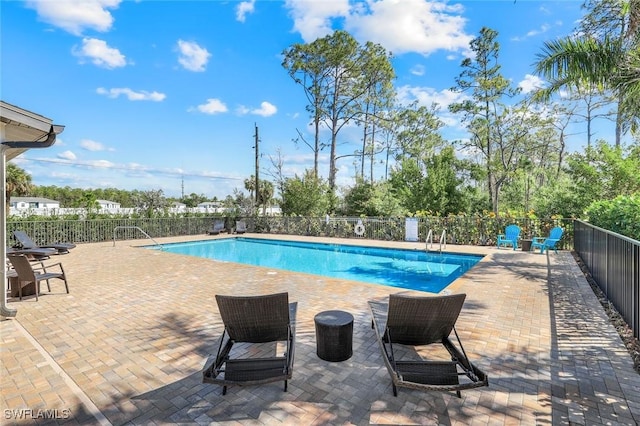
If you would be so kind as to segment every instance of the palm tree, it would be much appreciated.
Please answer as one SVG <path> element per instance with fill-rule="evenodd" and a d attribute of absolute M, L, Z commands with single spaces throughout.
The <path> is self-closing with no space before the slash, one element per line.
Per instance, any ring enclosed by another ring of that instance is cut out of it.
<path fill-rule="evenodd" d="M 31 191 L 33 186 L 31 180 L 31 176 L 24 170 L 12 163 L 7 163 L 6 168 L 6 180 L 5 184 L 6 198 L 5 211 L 8 218 L 10 211 L 10 199 L 12 195 L 27 195 Z"/>
<path fill-rule="evenodd" d="M 274 193 L 274 186 L 272 182 L 264 180 L 261 180 L 259 184 L 259 198 L 260 196 L 259 204 L 263 206 L 263 215 L 265 215 L 267 206 L 271 201 L 273 197 Z"/>
<path fill-rule="evenodd" d="M 538 93 L 539 97 L 546 98 L 563 88 L 595 87 L 602 91 L 610 90 L 618 100 L 618 117 L 616 125 L 616 145 L 620 146 L 620 139 L 624 129 L 637 128 L 640 124 L 640 36 L 638 32 L 638 24 L 640 20 L 640 0 L 606 0 L 616 7 L 611 7 L 618 15 L 611 13 L 603 18 L 613 28 L 617 22 L 620 29 L 619 33 L 606 33 L 602 36 L 594 35 L 584 28 L 577 36 L 546 42 L 535 64 L 536 71 L 549 81 L 549 86 Z"/>

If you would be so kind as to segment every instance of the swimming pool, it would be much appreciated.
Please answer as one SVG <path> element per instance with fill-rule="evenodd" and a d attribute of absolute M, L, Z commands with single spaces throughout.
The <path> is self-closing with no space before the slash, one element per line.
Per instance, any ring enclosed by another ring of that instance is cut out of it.
<path fill-rule="evenodd" d="M 238 237 L 212 240 L 167 244 L 163 245 L 163 250 L 167 252 L 279 269 L 378 284 L 408 289 L 438 293 L 480 261 L 483 256 L 445 253 L 430 253 L 420 250 L 397 249 L 305 242 Z"/>

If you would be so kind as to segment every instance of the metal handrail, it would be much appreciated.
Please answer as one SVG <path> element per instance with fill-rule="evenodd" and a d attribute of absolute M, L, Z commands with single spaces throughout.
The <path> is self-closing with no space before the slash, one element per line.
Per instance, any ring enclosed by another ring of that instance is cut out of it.
<path fill-rule="evenodd" d="M 433 231 L 429 229 L 425 242 L 427 251 L 431 248 L 433 247 Z M 443 246 L 444 245 L 445 250 L 446 248 L 446 230 L 443 230 L 441 236 L 440 235 L 439 247 L 439 251 L 442 252 Z"/>
<path fill-rule="evenodd" d="M 137 229 L 149 239 L 153 241 L 156 245 L 160 247 L 161 251 L 165 248 L 163 246 L 150 236 L 143 230 L 140 227 L 136 226 L 116 226 L 113 231 L 113 245 L 115 248 L 116 238 L 116 231 L 119 229 Z"/>

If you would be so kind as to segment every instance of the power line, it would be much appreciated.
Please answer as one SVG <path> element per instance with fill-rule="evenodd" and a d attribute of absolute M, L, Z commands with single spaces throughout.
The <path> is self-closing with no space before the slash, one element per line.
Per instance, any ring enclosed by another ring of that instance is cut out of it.
<path fill-rule="evenodd" d="M 243 179 L 239 177 L 218 176 L 214 176 L 201 173 L 191 173 L 180 171 L 175 171 L 155 169 L 137 168 L 113 164 L 92 164 L 77 162 L 73 162 L 68 160 L 46 159 L 35 159 L 23 157 L 20 157 L 21 160 L 33 162 L 46 163 L 51 163 L 65 165 L 74 167 L 93 168 L 97 168 L 117 170 L 122 170 L 134 172 L 144 172 L 152 174 L 159 174 L 171 176 L 182 176 L 195 177 L 208 179 L 231 180 L 235 180 L 242 181 Z"/>

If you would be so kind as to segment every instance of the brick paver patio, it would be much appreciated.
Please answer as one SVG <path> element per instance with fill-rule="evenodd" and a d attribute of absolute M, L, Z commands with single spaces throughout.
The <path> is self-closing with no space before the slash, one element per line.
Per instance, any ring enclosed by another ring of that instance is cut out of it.
<path fill-rule="evenodd" d="M 37 303 L 33 297 L 9 302 L 19 312 L 15 319 L 0 321 L 2 424 L 249 424 L 253 425 L 416 424 L 480 425 L 525 424 L 636 424 L 640 419 L 640 376 L 634 372 L 631 358 L 569 252 L 545 255 L 488 247 L 447 246 L 448 251 L 479 252 L 487 256 L 465 276 L 444 291 L 468 293 L 457 329 L 469 355 L 489 376 L 490 386 L 456 394 L 400 389 L 398 397 L 392 396 L 391 385 L 370 322 L 366 300 L 399 291 L 395 288 L 195 258 L 134 247 L 147 241 L 119 241 L 114 248 L 113 243 L 85 244 L 52 260 L 64 262 L 71 293 L 67 295 L 61 282 L 52 282 L 52 293 L 44 292 Z M 252 387 L 233 387 L 222 397 L 220 387 L 201 383 L 201 368 L 214 351 L 222 329 L 214 294 L 260 294 L 287 291 L 291 301 L 298 301 L 296 358 L 293 378 L 286 393 L 281 383 Z M 317 358 L 313 315 L 327 309 L 343 309 L 355 315 L 352 359 L 333 364 Z M 349 240 L 346 243 L 424 249 L 424 244 Z M 190 239 L 218 238 L 201 236 Z"/>

